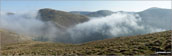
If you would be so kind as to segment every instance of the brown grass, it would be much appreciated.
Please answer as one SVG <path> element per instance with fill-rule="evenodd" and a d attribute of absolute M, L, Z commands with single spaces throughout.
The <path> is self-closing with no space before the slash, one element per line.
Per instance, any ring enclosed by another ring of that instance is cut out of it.
<path fill-rule="evenodd" d="M 151 34 L 141 35 L 125 37 L 120 37 L 108 39 L 95 41 L 85 43 L 81 44 L 68 44 L 58 43 L 44 42 L 40 42 L 34 41 L 26 42 L 15 44 L 8 45 L 2 48 L 1 54 L 2 53 L 4 55 L 148 55 L 153 54 L 157 51 L 170 51 L 171 49 L 171 33 L 172 31 L 166 31 L 164 32 L 160 32 Z"/>

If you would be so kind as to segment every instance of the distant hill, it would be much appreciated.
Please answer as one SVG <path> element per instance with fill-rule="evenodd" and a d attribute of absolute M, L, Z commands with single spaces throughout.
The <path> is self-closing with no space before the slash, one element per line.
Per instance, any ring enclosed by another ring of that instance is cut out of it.
<path fill-rule="evenodd" d="M 93 12 L 85 11 L 72 11 L 69 13 L 77 14 L 86 15 L 90 13 L 91 13 Z"/>
<path fill-rule="evenodd" d="M 43 21 L 48 21 L 50 20 L 55 22 L 56 24 L 56 25 L 64 27 L 66 27 L 80 23 L 87 21 L 89 19 L 86 17 L 104 17 L 112 14 L 114 13 L 116 13 L 108 10 L 100 10 L 95 12 L 83 11 L 75 11 L 67 12 L 59 11 L 51 9 L 40 9 L 39 12 L 41 16 Z M 154 8 L 150 8 L 140 12 L 129 12 L 127 13 L 132 13 L 139 14 L 142 19 L 142 23 L 148 25 L 156 27 L 170 30 L 172 29 L 171 25 L 172 25 L 171 23 L 172 19 L 170 18 L 172 18 L 171 14 L 172 16 L 172 11 L 171 9 L 167 9 L 152 7 Z"/>
<path fill-rule="evenodd" d="M 84 15 L 90 17 L 102 17 L 107 16 L 113 14 L 113 12 L 108 10 L 98 10 L 100 11 L 92 12 L 80 11 L 71 11 L 71 13 L 75 14 L 79 14 Z"/>
<path fill-rule="evenodd" d="M 62 27 L 69 27 L 74 25 L 80 23 L 87 21 L 89 19 L 87 17 L 82 15 L 74 14 L 67 12 L 55 10 L 53 9 L 46 8 L 44 9 L 40 9 L 39 11 L 39 15 L 41 19 L 41 20 L 46 21 L 50 21 L 54 22 L 57 26 Z"/>
<path fill-rule="evenodd" d="M 20 43 L 26 41 L 30 41 L 31 40 L 30 37 L 24 36 L 10 31 L 2 29 L 0 29 L 0 34 L 1 46 L 12 44 L 16 43 Z"/>
<path fill-rule="evenodd" d="M 160 51 L 170 51 L 171 49 L 171 35 L 172 31 L 163 31 L 165 32 L 161 32 L 155 33 L 142 35 L 132 36 L 124 37 L 120 37 L 108 39 L 95 41 L 81 44 L 65 44 L 59 43 L 41 42 L 35 42 L 35 41 L 23 43 L 10 45 L 7 46 L 2 48 L 2 51 L 0 51 L 3 55 L 11 54 L 24 55 L 31 55 L 29 54 L 36 55 L 146 55 L 155 54 L 155 52 Z"/>
<path fill-rule="evenodd" d="M 15 13 L 9 12 L 8 11 L 7 15 L 15 15 Z"/>
<path fill-rule="evenodd" d="M 172 29 L 172 22 L 171 24 L 172 20 L 172 10 L 171 9 L 167 9 L 152 7 L 154 8 L 150 8 L 146 10 L 139 12 L 137 13 L 142 17 L 143 23 L 153 26 L 162 28 L 167 29 Z"/>
<path fill-rule="evenodd" d="M 166 9 L 162 8 L 152 7 L 153 8 L 149 8 L 143 11 L 137 12 L 132 12 L 120 11 L 116 11 L 119 12 L 124 13 L 139 14 L 142 19 L 142 24 L 144 24 L 152 26 L 156 28 L 161 28 L 165 29 L 170 30 L 172 29 L 172 22 L 171 24 L 172 18 L 172 10 L 170 9 Z M 71 13 L 84 15 L 90 17 L 104 17 L 110 15 L 114 13 L 115 13 L 117 12 L 113 12 L 108 10 L 101 10 L 94 12 L 80 11 L 72 11 Z"/>

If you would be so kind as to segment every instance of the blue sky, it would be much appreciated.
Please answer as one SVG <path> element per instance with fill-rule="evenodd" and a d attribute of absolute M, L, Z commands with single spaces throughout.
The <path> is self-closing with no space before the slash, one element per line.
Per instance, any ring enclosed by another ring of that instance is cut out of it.
<path fill-rule="evenodd" d="M 80 0 L 76 1 L 51 1 L 53 0 L 47 1 L 49 0 L 43 1 L 32 1 L 34 0 L 28 1 L 30 0 L 24 1 L 19 0 L 13 1 L 7 1 L 3 0 L 3 1 L 1 0 L 1 11 L 10 12 L 22 12 L 36 10 L 43 8 L 50 8 L 58 10 L 69 11 L 91 11 L 104 10 L 121 11 L 121 10 L 124 11 L 135 11 L 135 12 L 144 10 L 148 8 L 155 7 L 166 8 L 171 9 L 171 1 L 78 1 Z"/>

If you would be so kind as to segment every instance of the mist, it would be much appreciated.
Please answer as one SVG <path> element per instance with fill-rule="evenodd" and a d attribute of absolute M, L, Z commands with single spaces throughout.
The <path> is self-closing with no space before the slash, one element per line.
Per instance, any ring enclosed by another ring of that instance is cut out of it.
<path fill-rule="evenodd" d="M 0 28 L 9 30 L 13 32 L 17 32 L 16 33 L 28 36 L 29 36 L 33 37 L 30 39 L 36 39 L 41 36 L 49 37 L 50 40 L 55 34 L 55 32 L 59 31 L 57 30 L 59 29 L 55 27 L 53 23 L 52 25 L 52 22 L 44 22 L 40 20 L 39 19 L 37 16 L 37 12 L 32 12 L 34 13 L 15 13 L 12 15 L 4 14 L 6 13 L 1 14 L 0 24 Z"/>
<path fill-rule="evenodd" d="M 87 22 L 79 24 L 78 24 L 74 27 L 69 29 L 68 31 L 70 32 L 71 36 L 71 38 L 75 41 L 79 43 L 81 42 L 85 42 L 97 40 L 101 40 L 103 39 L 116 37 L 125 36 L 139 35 L 144 34 L 163 31 L 166 29 L 156 28 L 154 27 L 149 25 L 141 24 L 142 20 L 140 16 L 137 14 L 125 13 L 117 12 L 119 13 L 115 13 L 109 16 L 104 17 L 92 18 Z"/>
<path fill-rule="evenodd" d="M 72 27 L 70 27 L 64 30 L 59 29 L 61 28 L 56 27 L 54 23 L 52 21 L 44 22 L 46 21 L 41 21 L 39 17 L 38 16 L 37 12 L 33 12 L 35 13 L 30 13 L 18 14 L 16 13 L 13 15 L 2 14 L 1 16 L 0 23 L 0 28 L 6 29 L 17 33 L 32 37 L 31 39 L 39 41 L 48 41 L 55 42 L 72 43 L 82 43 L 90 41 L 106 39 L 107 38 L 111 38 L 123 36 L 128 36 L 144 34 L 156 32 L 164 31 L 165 29 L 153 27 L 154 26 L 147 25 L 140 22 L 142 22 L 142 18 L 137 14 L 125 13 L 118 12 L 108 16 L 104 17 L 90 18 L 90 20 L 86 22 L 78 24 Z"/>

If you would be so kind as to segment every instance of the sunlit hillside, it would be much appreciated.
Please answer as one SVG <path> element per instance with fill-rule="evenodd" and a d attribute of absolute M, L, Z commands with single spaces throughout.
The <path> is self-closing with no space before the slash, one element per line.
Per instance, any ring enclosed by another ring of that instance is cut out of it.
<path fill-rule="evenodd" d="M 141 35 L 125 37 L 120 37 L 108 39 L 95 41 L 85 43 L 81 44 L 66 44 L 60 43 L 42 42 L 35 41 L 20 43 L 14 44 L 3 47 L 1 53 L 4 55 L 132 55 L 130 54 L 137 55 L 142 55 L 149 54 L 147 55 L 154 54 L 156 53 L 154 52 L 163 51 L 170 51 L 171 49 L 171 35 L 172 31 L 165 31 L 163 32 L 153 33 L 151 34 Z"/>

